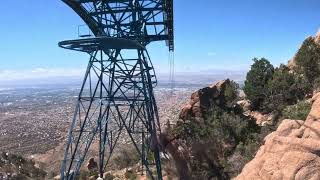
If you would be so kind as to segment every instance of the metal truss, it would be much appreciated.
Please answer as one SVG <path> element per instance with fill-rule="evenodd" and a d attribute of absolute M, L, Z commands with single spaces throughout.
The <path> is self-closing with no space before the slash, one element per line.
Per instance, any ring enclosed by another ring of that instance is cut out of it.
<path fill-rule="evenodd" d="M 157 83 L 155 72 L 146 49 L 147 45 L 154 41 L 165 41 L 170 51 L 174 51 L 173 30 L 173 0 L 62 0 L 82 18 L 96 37 L 92 38 L 65 41 L 58 43 L 61 48 L 89 53 L 90 59 L 78 99 L 75 113 L 69 132 L 64 158 L 61 168 L 61 179 L 66 180 L 75 179 L 87 157 L 88 153 L 98 151 L 99 161 L 99 174 L 101 178 L 119 141 L 127 138 L 131 141 L 141 158 L 141 162 L 150 178 L 162 180 L 161 165 L 159 153 L 159 146 L 157 140 L 157 134 L 160 130 L 159 116 L 153 90 Z M 151 167 L 156 166 L 157 173 L 153 175 Z M 146 155 L 152 153 L 154 159 L 150 160 Z"/>
<path fill-rule="evenodd" d="M 105 169 L 118 142 L 119 138 L 128 137 L 135 147 L 149 176 L 153 179 L 162 179 L 161 167 L 158 144 L 156 135 L 160 128 L 158 114 L 154 96 L 153 89 L 157 82 L 154 74 L 154 70 L 150 61 L 147 51 L 143 49 L 136 49 L 130 50 L 122 49 L 108 49 L 108 53 L 103 49 L 90 52 L 90 59 L 85 76 L 83 84 L 81 88 L 74 116 L 69 132 L 64 161 L 61 168 L 61 179 L 75 179 L 82 165 L 90 148 L 96 143 L 99 151 L 99 173 L 102 178 Z M 146 155 L 149 152 L 153 152 L 157 173 L 155 178 L 150 168 L 153 163 Z M 132 57 L 125 57 L 129 52 Z"/>
<path fill-rule="evenodd" d="M 91 30 L 96 36 L 106 36 L 123 38 L 135 40 L 144 45 L 154 41 L 166 41 L 170 51 L 174 51 L 173 15 L 173 0 L 61 0 L 72 8 L 84 20 Z"/>

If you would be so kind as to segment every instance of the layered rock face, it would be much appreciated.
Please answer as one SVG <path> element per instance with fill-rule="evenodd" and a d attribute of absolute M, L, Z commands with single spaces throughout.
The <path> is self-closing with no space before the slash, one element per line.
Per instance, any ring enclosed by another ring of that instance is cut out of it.
<path fill-rule="evenodd" d="M 237 180 L 257 180 L 261 179 L 282 180 L 291 179 L 304 180 L 309 179 L 316 180 L 320 179 L 320 92 L 312 98 L 313 103 L 312 110 L 305 121 L 288 119 L 283 121 L 276 131 L 272 133 L 265 138 L 265 142 L 263 146 L 261 146 L 254 159 L 245 166 L 241 174 L 236 177 Z"/>
<path fill-rule="evenodd" d="M 205 115 L 212 104 L 212 103 L 216 103 L 217 105 L 224 106 L 226 102 L 225 94 L 224 93 L 227 87 L 230 86 L 230 80 L 228 79 L 226 80 L 220 81 L 217 83 L 205 88 L 201 89 L 197 91 L 192 94 L 189 103 L 183 106 L 179 116 L 180 119 L 185 121 L 191 117 L 196 118 L 204 118 L 204 114 Z"/>

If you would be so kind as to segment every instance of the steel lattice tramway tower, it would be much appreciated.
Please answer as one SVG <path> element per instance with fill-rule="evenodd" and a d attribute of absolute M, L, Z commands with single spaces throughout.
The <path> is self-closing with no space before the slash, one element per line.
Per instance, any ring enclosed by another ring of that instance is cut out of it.
<path fill-rule="evenodd" d="M 98 162 L 99 176 L 102 177 L 119 140 L 125 136 L 128 136 L 141 158 L 141 162 L 149 176 L 153 179 L 162 179 L 160 149 L 157 138 L 157 134 L 160 130 L 159 116 L 153 90 L 157 83 L 155 72 L 146 48 L 148 44 L 154 41 L 165 41 L 171 53 L 174 49 L 173 26 L 173 0 L 62 0 L 80 16 L 91 30 L 95 37 L 64 41 L 58 44 L 62 48 L 84 52 L 89 54 L 90 58 L 85 77 L 79 95 L 72 123 L 68 133 L 68 137 L 64 157 L 61 167 L 61 179 L 75 179 L 78 174 L 83 163 L 89 159 L 85 156 L 93 149 L 97 150 L 99 155 Z M 156 175 L 152 173 L 151 167 L 154 163 L 156 168 Z M 146 157 L 150 151 L 153 155 L 153 159 Z"/>

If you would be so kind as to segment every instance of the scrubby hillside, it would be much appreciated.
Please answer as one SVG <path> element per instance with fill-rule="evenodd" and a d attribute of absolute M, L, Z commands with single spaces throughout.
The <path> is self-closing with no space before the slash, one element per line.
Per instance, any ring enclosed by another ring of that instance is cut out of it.
<path fill-rule="evenodd" d="M 273 76 L 268 82 L 265 89 L 268 94 L 261 101 L 268 106 L 255 107 L 267 112 L 276 112 L 280 115 L 275 121 L 273 126 L 278 129 L 266 137 L 263 144 L 252 161 L 246 165 L 242 172 L 236 179 L 259 179 L 263 178 L 270 179 L 320 179 L 320 99 L 320 95 L 319 91 L 320 85 L 320 30 L 316 37 L 309 37 L 305 40 L 292 60 L 289 61 L 288 67 L 283 65 L 274 72 Z"/>
<path fill-rule="evenodd" d="M 182 108 L 180 115 L 180 119 L 175 126 L 168 126 L 165 132 L 160 137 L 160 141 L 166 153 L 168 153 L 172 162 L 168 166 L 175 165 L 176 169 L 172 170 L 171 174 L 176 175 L 181 179 L 209 179 L 213 178 L 222 179 L 229 179 L 237 175 L 245 164 L 253 157 L 254 153 L 260 145 L 260 139 L 261 127 L 255 124 L 255 120 L 248 116 L 243 115 L 241 107 L 236 103 L 238 99 L 238 88 L 236 84 L 228 79 L 206 88 L 204 88 L 192 94 L 190 102 Z"/>
<path fill-rule="evenodd" d="M 38 180 L 44 179 L 46 175 L 46 172 L 36 167 L 35 162 L 24 158 L 21 156 L 8 153 L 3 153 L 1 154 L 0 155 L 0 179 L 17 180 L 29 180 L 33 179 Z"/>
<path fill-rule="evenodd" d="M 192 94 L 189 103 L 182 107 L 179 119 L 175 125 L 169 124 L 164 133 L 160 135 L 160 142 L 165 152 L 171 156 L 166 166 L 176 168 L 167 168 L 172 175 L 182 179 L 230 179 L 236 177 L 247 163 L 251 161 L 244 169 L 237 179 L 258 179 L 264 177 L 268 177 L 272 179 L 282 179 L 298 177 L 305 179 L 311 178 L 319 179 L 320 175 L 314 172 L 319 171 L 320 143 L 318 115 L 320 111 L 319 106 L 320 98 L 316 95 L 312 101 L 311 96 L 320 90 L 320 31 L 316 37 L 308 37 L 303 43 L 292 60 L 288 64 L 275 67 L 265 58 L 254 58 L 251 68 L 247 75 L 243 90 L 247 96 L 243 99 L 238 96 L 238 85 L 229 80 L 222 81 L 214 85 L 199 90 Z M 315 100 L 310 114 L 311 106 Z M 257 151 L 262 144 L 262 146 L 256 155 Z"/>

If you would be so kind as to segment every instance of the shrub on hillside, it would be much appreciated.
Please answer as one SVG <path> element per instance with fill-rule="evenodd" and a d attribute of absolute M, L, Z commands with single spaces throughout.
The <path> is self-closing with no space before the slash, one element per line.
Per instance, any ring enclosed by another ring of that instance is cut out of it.
<path fill-rule="evenodd" d="M 307 117 L 311 109 L 311 103 L 310 103 L 306 101 L 301 101 L 297 103 L 297 104 L 286 107 L 282 112 L 282 119 L 288 119 L 301 120 L 305 120 Z"/>
<path fill-rule="evenodd" d="M 179 140 L 185 144 L 191 151 L 191 155 L 187 166 L 191 168 L 192 179 L 229 179 L 237 174 L 248 161 L 252 159 L 253 155 L 260 145 L 259 139 L 260 127 L 257 126 L 253 120 L 236 113 L 228 108 L 218 106 L 213 104 L 211 113 L 204 119 L 200 122 L 194 119 L 191 119 L 187 121 L 179 121 L 175 127 L 173 128 L 174 136 L 179 137 Z M 230 161 L 230 157 L 232 157 L 239 144 L 243 144 L 243 149 L 239 152 L 241 157 L 237 159 L 238 166 L 233 166 L 234 162 Z"/>
<path fill-rule="evenodd" d="M 267 85 L 268 95 L 264 104 L 264 110 L 268 112 L 276 111 L 281 112 L 287 105 L 291 105 L 295 104 L 300 100 L 304 99 L 306 95 L 312 89 L 301 75 L 292 73 L 288 67 L 284 65 L 280 65 L 280 67 L 276 69 L 271 80 L 270 79 Z"/>
<path fill-rule="evenodd" d="M 313 90 L 317 92 L 319 92 L 320 90 L 320 77 L 318 78 L 316 78 L 313 84 Z"/>
<path fill-rule="evenodd" d="M 20 155 L 18 155 L 7 153 L 1 153 L 0 156 L 0 172 L 2 172 L 6 174 L 8 173 L 11 175 L 7 178 L 10 179 L 43 179 L 46 177 L 47 173 L 41 169 L 35 167 L 35 162 L 31 160 L 26 159 Z"/>
<path fill-rule="evenodd" d="M 293 74 L 289 72 L 289 68 L 284 65 L 282 65 L 278 68 L 276 68 L 271 80 L 268 81 L 267 86 L 268 95 L 265 102 L 265 109 L 269 110 L 270 111 L 283 109 L 287 104 L 294 103 L 296 100 L 295 92 L 293 88 L 291 88 L 295 83 L 295 79 L 294 74 Z"/>
<path fill-rule="evenodd" d="M 320 45 L 316 43 L 312 37 L 308 37 L 303 43 L 301 47 L 297 53 L 295 59 L 296 57 L 297 71 L 300 73 L 304 75 L 310 84 L 313 84 L 315 80 L 316 79 L 320 77 Z"/>
<path fill-rule="evenodd" d="M 135 172 L 131 169 L 130 170 L 126 170 L 125 174 L 125 178 L 129 180 L 136 180 L 137 178 L 137 173 Z"/>
<path fill-rule="evenodd" d="M 106 180 L 114 180 L 116 177 L 110 173 L 107 173 L 104 178 Z"/>
<path fill-rule="evenodd" d="M 228 86 L 226 86 L 226 88 L 224 92 L 225 102 L 226 100 L 226 106 L 228 107 L 232 107 L 233 103 L 234 105 L 235 103 L 238 99 L 239 91 L 239 86 L 236 82 L 232 81 L 230 81 L 230 85 Z"/>
<path fill-rule="evenodd" d="M 296 97 L 296 99 L 301 100 L 305 98 L 308 94 L 312 93 L 313 87 L 313 85 L 309 83 L 307 79 L 303 75 L 299 74 L 295 74 L 295 84 L 290 88 L 294 89 Z"/>
<path fill-rule="evenodd" d="M 115 167 L 119 169 L 123 169 L 129 167 L 130 167 L 136 164 L 140 161 L 140 159 L 139 155 L 134 148 L 131 148 L 127 149 L 123 149 L 121 150 L 119 155 L 118 155 L 113 159 L 113 163 L 117 166 Z"/>
<path fill-rule="evenodd" d="M 90 175 L 88 171 L 81 170 L 79 173 L 79 175 L 77 175 L 75 179 L 78 180 L 85 180 L 89 179 Z"/>
<path fill-rule="evenodd" d="M 263 58 L 259 59 L 255 58 L 253 60 L 254 62 L 250 70 L 247 74 L 244 87 L 243 89 L 248 99 L 251 101 L 253 110 L 260 110 L 264 101 L 267 96 L 267 88 L 266 88 L 268 81 L 273 78 L 272 77 L 274 72 L 274 68 L 267 59 Z"/>

